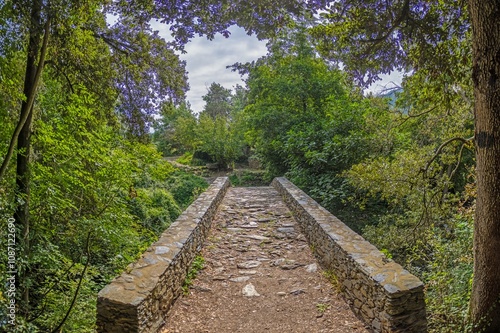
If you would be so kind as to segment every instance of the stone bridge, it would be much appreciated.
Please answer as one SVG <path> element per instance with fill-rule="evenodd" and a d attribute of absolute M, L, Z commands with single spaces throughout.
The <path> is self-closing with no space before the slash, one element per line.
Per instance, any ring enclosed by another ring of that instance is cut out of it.
<path fill-rule="evenodd" d="M 333 329 L 332 321 L 324 320 L 305 330 L 299 330 L 299 322 L 311 319 L 304 309 L 292 313 L 295 318 L 290 318 L 290 309 L 281 309 L 276 304 L 289 295 L 297 296 L 295 304 L 306 304 L 308 297 L 318 297 L 323 287 L 316 286 L 319 282 L 309 282 L 310 288 L 300 287 L 297 280 L 314 278 L 304 274 L 315 272 L 317 268 L 311 252 L 334 286 L 355 316 L 363 321 L 362 331 L 383 332 L 427 332 L 427 327 L 423 285 L 421 281 L 398 265 L 353 231 L 285 178 L 275 178 L 270 187 L 243 188 L 231 188 L 228 178 L 222 177 L 216 180 L 161 236 L 141 257 L 101 291 L 98 296 L 97 315 L 98 332 L 276 332 L 362 332 L 352 327 Z M 211 286 L 199 285 L 200 292 L 217 290 L 218 299 L 193 307 L 188 307 L 189 329 L 184 329 L 181 322 L 175 320 L 185 309 L 175 310 L 174 302 L 182 293 L 182 287 L 192 263 L 205 244 L 209 253 L 223 253 L 225 266 L 219 262 L 219 257 L 207 258 L 213 276 L 204 280 L 215 284 Z M 254 319 L 251 328 L 245 320 L 216 320 L 218 312 L 223 313 L 222 306 L 239 316 L 240 312 L 234 312 L 238 304 L 245 304 L 244 312 Z M 259 296 L 263 294 L 261 303 L 240 301 L 246 297 Z M 270 293 L 265 288 L 279 285 L 285 291 Z M 217 227 L 212 226 L 213 219 L 217 221 Z M 234 290 L 243 291 L 235 294 Z"/>

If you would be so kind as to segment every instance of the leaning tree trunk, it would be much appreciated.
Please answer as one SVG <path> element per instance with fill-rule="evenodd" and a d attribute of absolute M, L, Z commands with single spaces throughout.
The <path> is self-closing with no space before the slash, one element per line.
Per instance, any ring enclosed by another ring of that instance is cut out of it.
<path fill-rule="evenodd" d="M 47 46 L 48 30 L 48 24 L 45 30 L 44 42 L 42 47 L 42 41 L 43 29 L 41 23 L 41 18 L 42 0 L 35 0 L 32 5 L 31 13 L 30 17 L 31 19 L 25 78 L 24 83 L 24 93 L 26 100 L 22 102 L 20 117 L 20 122 L 25 119 L 24 123 L 17 139 L 17 150 L 16 181 L 17 189 L 16 196 L 18 200 L 18 205 L 14 216 L 19 229 L 19 233 L 18 238 L 23 250 L 22 254 L 25 261 L 29 258 L 30 244 L 30 222 L 29 215 L 30 193 L 30 180 L 29 171 L 31 144 L 31 138 L 33 115 L 33 103 L 34 97 L 43 66 L 44 58 Z M 29 313 L 29 288 L 26 280 L 30 274 L 25 267 L 20 267 L 17 281 L 19 288 L 19 292 L 22 298 L 21 306 L 21 314 L 27 317 Z"/>
<path fill-rule="evenodd" d="M 473 322 L 477 326 L 474 331 L 487 333 L 500 332 L 500 180 L 500 19 L 500 0 L 469 0 L 469 7 L 473 32 L 473 77 L 475 101 L 475 128 L 477 175 L 477 199 L 474 229 L 474 271 L 473 286 L 471 298 L 471 313 Z"/>

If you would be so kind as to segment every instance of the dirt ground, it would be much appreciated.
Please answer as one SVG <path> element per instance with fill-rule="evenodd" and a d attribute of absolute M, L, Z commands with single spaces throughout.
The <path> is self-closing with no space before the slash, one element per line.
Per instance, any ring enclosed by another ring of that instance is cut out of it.
<path fill-rule="evenodd" d="M 296 222 L 276 191 L 272 187 L 230 188 L 213 223 L 212 228 L 201 254 L 206 262 L 187 294 L 179 297 L 170 311 L 167 322 L 160 333 L 289 332 L 313 333 L 317 332 L 360 333 L 370 332 L 360 320 L 356 318 L 317 263 Z"/>

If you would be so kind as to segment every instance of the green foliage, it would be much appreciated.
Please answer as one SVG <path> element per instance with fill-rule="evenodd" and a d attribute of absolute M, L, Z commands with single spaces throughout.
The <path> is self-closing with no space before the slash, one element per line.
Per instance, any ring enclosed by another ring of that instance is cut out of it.
<path fill-rule="evenodd" d="M 167 188 L 181 208 L 184 209 L 193 201 L 197 198 L 196 197 L 208 187 L 208 183 L 202 178 L 185 172 L 180 171 L 176 171 L 166 180 Z"/>
<path fill-rule="evenodd" d="M 96 293 L 131 262 L 136 259 L 181 212 L 180 206 L 186 207 L 194 197 L 207 186 L 203 179 L 177 171 L 165 161 L 153 145 L 147 145 L 125 140 L 114 125 L 113 114 L 97 107 L 95 102 L 96 96 L 82 86 L 74 86 L 74 94 L 60 95 L 61 84 L 47 78 L 38 103 L 38 117 L 33 142 L 33 162 L 31 166 L 32 189 L 31 194 L 31 238 L 29 248 L 18 246 L 18 253 L 28 252 L 28 256 L 19 260 L 19 270 L 29 272 L 21 283 L 30 286 L 30 302 L 33 314 L 42 313 L 28 323 L 19 315 L 18 329 L 27 331 L 42 332 L 52 331 L 61 321 L 69 310 L 84 268 L 88 264 L 77 298 L 63 329 L 69 332 L 93 332 L 95 324 Z M 12 216 L 14 206 L 12 182 L 3 182 L 0 188 L 2 209 L 0 215 L 5 220 Z M 0 236 L 6 240 L 5 227 Z M 2 266 L 6 262 L 2 254 Z"/>
<path fill-rule="evenodd" d="M 240 86 L 236 87 L 234 97 L 229 90 L 214 82 L 208 92 L 203 98 L 206 102 L 205 110 L 196 118 L 192 111 L 183 107 L 176 108 L 172 106 L 165 106 L 163 110 L 163 116 L 157 127 L 154 136 L 155 143 L 167 154 L 171 154 L 175 152 L 192 152 L 196 155 L 206 154 L 206 159 L 217 163 L 220 168 L 227 168 L 244 155 L 244 140 L 241 125 L 243 120 L 239 114 L 245 103 L 245 90 Z M 189 164 L 205 163 L 209 161 L 199 161 L 195 158 Z"/>
<path fill-rule="evenodd" d="M 351 191 L 342 173 L 364 158 L 369 150 L 370 141 L 364 130 L 365 122 L 374 108 L 371 101 L 366 99 L 349 83 L 344 74 L 316 56 L 305 32 L 299 28 L 271 44 L 270 55 L 258 61 L 256 65 L 249 67 L 248 89 L 248 104 L 243 113 L 247 126 L 245 135 L 268 172 L 268 178 L 284 175 L 300 187 L 306 190 L 317 200 L 327 208 L 334 210 L 339 207 L 344 208 Z"/>
<path fill-rule="evenodd" d="M 182 103 L 177 106 L 171 103 L 163 103 L 161 110 L 161 118 L 157 119 L 154 124 L 154 132 L 152 138 L 152 140 L 156 145 L 159 151 L 165 156 L 176 155 L 187 152 L 185 150 L 192 151 L 196 145 L 196 139 L 194 135 L 194 129 L 196 125 L 196 119 L 193 115 L 188 103 Z"/>
<path fill-rule="evenodd" d="M 186 152 L 180 157 L 176 159 L 176 163 L 177 162 L 181 164 L 187 165 L 191 165 L 193 158 L 193 153 L 191 152 Z"/>
<path fill-rule="evenodd" d="M 369 157 L 354 166 L 344 174 L 356 192 L 349 200 L 358 204 L 368 215 L 373 210 L 373 202 L 378 204 L 375 221 L 363 229 L 363 235 L 376 246 L 390 253 L 394 259 L 422 279 L 427 287 L 427 309 L 429 317 L 429 328 L 431 332 L 448 332 L 467 331 L 467 313 L 472 273 L 472 215 L 470 205 L 475 199 L 475 193 L 469 193 L 473 163 L 472 145 L 468 137 L 472 135 L 472 123 L 471 106 L 466 83 L 462 86 L 457 82 L 456 90 L 443 90 L 439 85 L 417 74 L 405 81 L 405 88 L 394 108 L 387 108 L 385 114 L 377 113 L 370 118 L 367 128 L 373 149 Z"/>
<path fill-rule="evenodd" d="M 361 83 L 369 85 L 377 79 L 379 74 L 388 74 L 395 70 L 406 72 L 421 70 L 427 72 L 432 80 L 439 76 L 448 78 L 449 82 L 459 81 L 463 78 L 461 70 L 456 71 L 471 60 L 470 51 L 468 13 L 465 2 L 419 1 L 412 3 L 408 1 L 351 1 L 341 0 L 331 5 L 321 16 L 321 23 L 312 28 L 312 32 L 318 42 L 318 48 L 322 55 L 335 62 L 342 62 L 344 69 L 350 73 Z"/>
<path fill-rule="evenodd" d="M 369 84 L 381 73 L 388 73 L 394 69 L 412 71 L 403 82 L 404 90 L 391 112 L 378 112 L 367 118 L 365 129 L 368 133 L 372 147 L 370 156 L 354 166 L 344 174 L 355 191 L 349 199 L 369 214 L 377 207 L 375 221 L 364 229 L 364 236 L 380 248 L 392 254 L 395 259 L 420 277 L 427 284 L 427 299 L 430 332 L 468 332 L 467 311 L 472 270 L 472 214 L 464 213 L 459 204 L 467 191 L 469 168 L 473 163 L 471 144 L 468 139 L 472 134 L 472 95 L 470 78 L 471 56 L 469 25 L 464 3 L 439 2 L 411 4 L 407 1 L 390 3 L 381 1 L 365 2 L 352 2 L 340 1 L 322 15 L 323 23 L 311 29 L 319 43 L 318 48 L 323 55 L 335 62 L 342 61 L 345 69 L 362 84 Z"/>
<path fill-rule="evenodd" d="M 317 306 L 316 307 L 319 313 L 321 313 L 321 314 L 325 312 L 330 306 L 329 304 L 319 303 L 315 305 Z"/>
<path fill-rule="evenodd" d="M 137 196 L 131 199 L 129 203 L 130 211 L 137 219 L 138 223 L 147 229 L 152 231 L 156 234 L 160 234 L 162 232 L 180 215 L 181 211 L 177 203 L 174 199 L 172 194 L 163 189 L 147 189 L 140 189 L 136 190 Z"/>
<path fill-rule="evenodd" d="M 233 186 L 265 186 L 269 185 L 269 181 L 265 177 L 265 172 L 263 171 L 237 170 L 232 173 L 228 176 Z"/>
<path fill-rule="evenodd" d="M 431 240 L 434 250 L 433 257 L 427 272 L 423 273 L 423 279 L 427 284 L 428 312 L 430 316 L 430 331 L 443 332 L 444 328 L 449 332 L 466 332 L 468 324 L 468 309 L 472 283 L 473 268 L 472 245 L 472 219 L 467 219 L 460 215 L 456 215 L 450 222 L 450 231 L 434 230 L 434 234 Z"/>
<path fill-rule="evenodd" d="M 323 274 L 325 277 L 330 283 L 336 291 L 340 294 L 342 293 L 342 289 L 343 287 L 338 277 L 332 270 L 327 270 L 329 271 L 324 271 Z"/>
<path fill-rule="evenodd" d="M 243 145 L 242 136 L 238 132 L 234 130 L 232 124 L 228 118 L 221 116 L 216 116 L 214 120 L 210 115 L 201 113 L 198 126 L 198 133 L 201 143 L 197 150 L 199 150 L 206 153 L 223 168 L 227 168 L 227 166 L 235 162 L 243 153 Z"/>
<path fill-rule="evenodd" d="M 180 162 L 193 163 L 193 154 L 201 151 L 225 168 L 250 151 L 244 145 L 251 145 L 266 168 L 267 175 L 245 172 L 231 175 L 232 184 L 247 185 L 284 174 L 335 214 L 425 282 L 430 332 L 459 332 L 468 331 L 467 309 L 472 277 L 472 230 L 475 199 L 474 163 L 471 140 L 473 130 L 470 33 L 467 13 L 462 2 L 432 2 L 428 3 L 339 1 L 322 13 L 322 24 L 312 29 L 319 51 L 330 60 L 343 62 L 344 68 L 361 83 L 371 82 L 378 74 L 397 69 L 412 70 L 403 83 L 404 90 L 393 107 L 378 98 L 364 97 L 333 64 L 318 57 L 304 28 L 293 26 L 270 41 L 269 56 L 238 68 L 248 74 L 247 89 L 238 86 L 232 91 L 214 83 L 205 97 L 206 110 L 198 119 L 181 99 L 186 87 L 184 64 L 147 23 L 152 16 L 163 15 L 167 23 L 175 22 L 176 42 L 184 42 L 200 31 L 212 36 L 217 32 L 226 32 L 228 22 L 238 22 L 251 32 L 259 27 L 261 36 L 277 23 L 281 29 L 291 18 L 284 8 L 299 16 L 304 4 L 289 0 L 272 9 L 245 2 L 236 4 L 208 2 L 169 7 L 169 2 L 136 3 L 112 2 L 103 10 L 101 1 L 72 2 L 62 1 L 45 6 L 45 2 L 8 2 L 0 4 L 0 152 L 4 154 L 19 115 L 25 69 L 28 32 L 41 37 L 41 29 L 31 29 L 30 5 L 43 4 L 41 19 L 52 18 L 48 56 L 34 109 L 32 151 L 17 151 L 32 157 L 29 165 L 31 197 L 15 195 L 15 168 L 12 162 L 0 184 L 0 218 L 8 220 L 18 205 L 29 202 L 30 232 L 19 245 L 19 270 L 24 276 L 21 287 L 30 287 L 30 318 L 18 317 L 17 331 L 48 332 L 56 328 L 68 311 L 72 310 L 62 330 L 70 332 L 94 332 L 96 292 L 140 254 L 208 185 L 203 179 L 175 169 L 160 156 L 185 153 Z M 162 118 L 155 123 L 154 146 L 132 140 L 130 134 L 147 137 L 147 125 L 160 104 Z M 186 280 L 185 292 L 203 264 L 203 258 L 197 256 Z M 113 28 L 106 27 L 106 10 L 124 14 Z M 5 315 L 5 283 L 0 286 L 0 323 Z M 5 271 L 6 253 L 0 253 L 0 271 Z M 82 280 L 75 306 L 70 305 Z M 0 238 L 6 239 L 6 229 L 1 229 Z M 336 276 L 327 275 L 338 286 Z"/>
<path fill-rule="evenodd" d="M 202 115 L 206 114 L 212 118 L 212 119 L 216 119 L 218 117 L 227 118 L 230 114 L 232 108 L 231 105 L 231 90 L 223 87 L 223 86 L 215 82 L 213 82 L 208 89 L 207 94 L 203 96 L 203 99 L 206 103 Z"/>

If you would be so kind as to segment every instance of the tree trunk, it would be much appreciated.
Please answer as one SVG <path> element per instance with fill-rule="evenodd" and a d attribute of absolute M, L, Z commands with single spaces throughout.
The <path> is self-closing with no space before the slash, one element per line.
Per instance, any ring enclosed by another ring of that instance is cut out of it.
<path fill-rule="evenodd" d="M 477 175 L 477 199 L 474 229 L 474 271 L 473 286 L 471 298 L 471 314 L 473 322 L 476 326 L 474 331 L 487 333 L 500 332 L 500 176 L 500 19 L 500 0 L 469 0 L 469 6 L 473 35 L 473 77 L 475 101 L 475 128 Z"/>
<path fill-rule="evenodd" d="M 18 154 L 17 155 L 16 179 L 17 191 L 16 195 L 19 203 L 14 216 L 19 229 L 19 233 L 18 238 L 23 250 L 22 254 L 25 260 L 29 259 L 30 245 L 30 239 L 29 235 L 30 229 L 29 209 L 30 197 L 30 183 L 29 170 L 31 143 L 31 138 L 33 115 L 33 102 L 29 103 L 30 99 L 32 100 L 36 90 L 37 81 L 37 70 L 41 70 L 43 64 L 37 64 L 41 47 L 41 38 L 43 31 L 41 24 L 41 12 L 42 4 L 40 0 L 34 0 L 31 12 L 31 20 L 24 86 L 24 93 L 26 100 L 22 102 L 20 119 L 27 118 L 22 128 L 17 141 Z M 18 278 L 19 292 L 22 298 L 21 306 L 23 316 L 27 317 L 29 312 L 29 289 L 26 282 L 29 275 L 27 268 L 20 267 Z M 40 57 L 39 62 L 44 60 Z"/>

